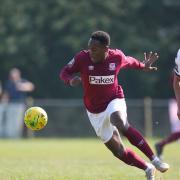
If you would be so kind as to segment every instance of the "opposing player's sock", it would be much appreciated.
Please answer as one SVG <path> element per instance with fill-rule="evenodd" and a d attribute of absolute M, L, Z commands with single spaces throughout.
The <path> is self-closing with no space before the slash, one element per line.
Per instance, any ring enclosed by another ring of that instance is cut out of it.
<path fill-rule="evenodd" d="M 163 148 L 164 147 L 159 144 L 161 143 L 156 143 L 155 146 L 156 153 L 159 158 L 162 159 Z"/>
<path fill-rule="evenodd" d="M 140 133 L 141 132 L 138 132 L 135 128 L 134 129 L 131 125 L 124 134 L 130 142 L 132 144 L 142 151 L 151 161 L 153 158 L 154 154 L 147 142 Z"/>
<path fill-rule="evenodd" d="M 129 165 L 134 166 L 140 169 L 146 170 L 148 166 L 147 165 L 145 161 L 139 156 L 132 151 L 131 149 L 127 148 L 123 156 L 123 157 L 118 158 L 124 162 Z"/>
<path fill-rule="evenodd" d="M 169 135 L 169 136 L 157 144 L 159 144 L 163 149 L 163 145 L 164 147 L 165 145 L 177 140 L 178 139 L 180 138 L 180 132 L 176 132 Z"/>

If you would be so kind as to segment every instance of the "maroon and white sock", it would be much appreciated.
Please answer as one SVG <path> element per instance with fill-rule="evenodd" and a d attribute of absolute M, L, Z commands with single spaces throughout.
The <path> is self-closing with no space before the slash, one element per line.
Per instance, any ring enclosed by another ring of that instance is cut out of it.
<path fill-rule="evenodd" d="M 124 134 L 130 142 L 132 144 L 138 148 L 140 150 L 151 160 L 153 160 L 154 156 L 154 154 L 152 150 L 145 139 L 143 137 L 140 132 L 131 126 L 130 126 Z"/>

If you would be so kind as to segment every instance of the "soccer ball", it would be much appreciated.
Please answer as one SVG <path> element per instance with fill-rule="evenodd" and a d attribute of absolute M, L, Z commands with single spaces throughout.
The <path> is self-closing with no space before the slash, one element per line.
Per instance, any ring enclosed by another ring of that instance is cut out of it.
<path fill-rule="evenodd" d="M 24 120 L 26 126 L 32 130 L 40 130 L 45 127 L 48 121 L 48 117 L 46 111 L 40 107 L 32 107 L 28 109 L 27 109 L 25 113 Z"/>

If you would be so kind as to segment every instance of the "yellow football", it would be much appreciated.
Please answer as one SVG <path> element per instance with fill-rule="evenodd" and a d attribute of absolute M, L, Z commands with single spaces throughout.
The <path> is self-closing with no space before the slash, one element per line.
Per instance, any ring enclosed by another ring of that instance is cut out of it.
<path fill-rule="evenodd" d="M 32 130 L 40 130 L 45 127 L 48 121 L 48 117 L 46 112 L 43 108 L 39 107 L 32 107 L 28 109 L 27 109 L 24 116 L 24 121 L 26 126 Z"/>

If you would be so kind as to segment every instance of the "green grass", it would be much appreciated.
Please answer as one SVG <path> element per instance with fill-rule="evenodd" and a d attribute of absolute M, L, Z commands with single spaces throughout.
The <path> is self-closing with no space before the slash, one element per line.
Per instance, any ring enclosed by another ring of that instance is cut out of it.
<path fill-rule="evenodd" d="M 0 140 L 0 180 L 146 180 L 144 172 L 134 167 L 128 166 L 117 159 L 107 150 L 101 141 L 97 139 L 26 139 L 22 140 Z M 171 169 L 167 172 L 163 174 L 159 172 L 156 173 L 157 180 L 180 180 L 180 144 L 177 142 L 166 147 L 164 157 L 171 166 Z M 143 154 L 138 150 L 125 141 L 125 144 L 132 147 L 140 155 L 147 160 Z M 156 140 L 150 140 L 152 147 L 155 141 Z"/>

